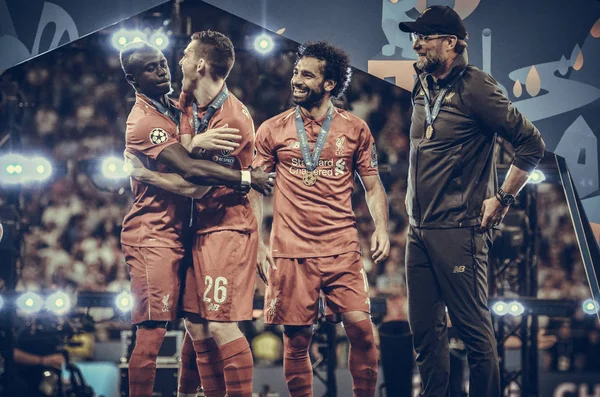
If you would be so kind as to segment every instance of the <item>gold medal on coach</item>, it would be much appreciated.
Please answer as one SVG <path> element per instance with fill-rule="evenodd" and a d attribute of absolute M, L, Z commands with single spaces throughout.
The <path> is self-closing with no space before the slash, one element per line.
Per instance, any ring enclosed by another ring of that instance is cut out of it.
<path fill-rule="evenodd" d="M 303 183 L 307 186 L 312 186 L 316 184 L 317 180 L 317 176 L 316 172 L 307 172 L 303 177 Z"/>
<path fill-rule="evenodd" d="M 433 136 L 434 130 L 432 125 L 428 125 L 426 129 L 426 137 L 427 139 L 431 139 Z"/>
<path fill-rule="evenodd" d="M 462 78 L 467 68 L 465 68 L 446 86 L 441 89 L 433 105 L 433 109 L 431 109 L 431 101 L 427 87 L 427 85 L 422 75 L 419 78 L 422 88 L 424 87 L 423 91 L 425 99 L 424 101 L 425 119 L 427 126 L 425 130 L 425 137 L 430 140 L 434 135 L 434 129 L 433 125 L 440 111 L 442 103 L 445 99 L 447 94 L 451 91 L 453 86 Z"/>

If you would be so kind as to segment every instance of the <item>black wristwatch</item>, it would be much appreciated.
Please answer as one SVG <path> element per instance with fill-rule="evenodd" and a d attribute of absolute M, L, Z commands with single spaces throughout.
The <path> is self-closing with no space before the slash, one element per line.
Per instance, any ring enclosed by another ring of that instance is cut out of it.
<path fill-rule="evenodd" d="M 512 205 L 515 201 L 515 196 L 511 194 L 507 193 L 501 189 L 500 188 L 496 194 L 496 197 L 500 202 L 502 205 L 506 207 Z"/>

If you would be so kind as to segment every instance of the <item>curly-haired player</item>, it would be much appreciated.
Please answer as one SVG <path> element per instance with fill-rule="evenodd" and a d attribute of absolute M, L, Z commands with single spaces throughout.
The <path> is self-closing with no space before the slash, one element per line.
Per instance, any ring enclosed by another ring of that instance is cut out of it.
<path fill-rule="evenodd" d="M 319 296 L 322 292 L 326 299 L 328 315 L 341 315 L 350 344 L 349 365 L 353 380 L 354 396 L 374 397 L 377 375 L 377 355 L 373 338 L 367 280 L 361 259 L 358 234 L 351 203 L 355 172 L 359 175 L 365 188 L 367 201 L 376 229 L 372 237 L 371 249 L 375 263 L 384 260 L 389 254 L 388 213 L 385 192 L 379 178 L 374 140 L 366 123 L 350 113 L 332 105 L 331 99 L 342 95 L 350 82 L 351 72 L 348 54 L 324 41 L 300 46 L 291 82 L 295 107 L 266 121 L 257 132 L 255 166 L 265 167 L 268 172 L 276 170 L 277 176 L 274 193 L 274 211 L 269 254 L 264 244 L 259 244 L 258 264 L 265 264 L 264 279 L 268 275 L 268 285 L 265 297 L 265 323 L 284 325 L 284 373 L 291 397 L 312 396 L 312 369 L 308 354 L 312 325 L 317 320 Z M 259 205 L 255 209 L 258 219 L 262 220 L 262 209 Z"/>

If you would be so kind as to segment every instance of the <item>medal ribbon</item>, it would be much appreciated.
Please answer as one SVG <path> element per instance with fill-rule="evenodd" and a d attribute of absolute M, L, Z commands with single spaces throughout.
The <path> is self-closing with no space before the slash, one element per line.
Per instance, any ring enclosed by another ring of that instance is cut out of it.
<path fill-rule="evenodd" d="M 216 98 L 212 101 L 207 110 L 203 116 L 201 120 L 199 120 L 198 115 L 198 109 L 197 104 L 194 100 L 193 105 L 193 112 L 194 130 L 194 134 L 202 133 L 207 129 L 211 118 L 213 117 L 216 112 L 223 104 L 228 97 L 229 93 L 226 85 L 224 84 L 223 88 Z"/>
<path fill-rule="evenodd" d="M 430 107 L 430 99 L 428 89 L 423 90 L 426 99 L 424 102 L 426 120 L 428 126 L 432 126 L 436 119 L 438 115 L 441 108 L 442 103 L 446 95 L 464 74 L 467 69 L 463 69 L 448 85 L 441 90 L 437 97 L 432 111 Z M 421 84 L 423 87 L 427 87 L 427 84 L 423 84 L 423 80 L 421 80 Z"/>
<path fill-rule="evenodd" d="M 171 106 L 170 101 L 167 99 L 168 106 L 165 106 L 161 103 L 150 98 L 148 98 L 158 111 L 162 114 L 168 117 L 178 126 L 180 125 L 181 115 L 181 111 L 176 108 Z"/>
<path fill-rule="evenodd" d="M 194 135 L 205 132 L 211 119 L 217 111 L 224 103 L 228 97 L 229 93 L 226 84 L 224 84 L 223 88 L 216 98 L 212 101 L 207 110 L 200 121 L 198 117 L 198 109 L 196 101 L 193 102 L 193 115 L 194 131 Z M 190 216 L 189 227 L 191 227 L 193 223 L 194 213 L 194 198 L 191 201 L 191 209 Z"/>
<path fill-rule="evenodd" d="M 296 107 L 295 114 L 295 120 L 298 138 L 304 162 L 307 170 L 311 172 L 316 169 L 331 125 L 332 117 L 333 119 L 334 108 L 331 103 L 320 131 L 311 156 L 308 140 L 299 106 Z"/>

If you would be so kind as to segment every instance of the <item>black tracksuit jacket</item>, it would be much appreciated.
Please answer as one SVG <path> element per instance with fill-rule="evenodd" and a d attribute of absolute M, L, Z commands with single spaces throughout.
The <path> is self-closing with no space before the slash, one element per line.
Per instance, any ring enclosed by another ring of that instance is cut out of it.
<path fill-rule="evenodd" d="M 410 164 L 407 197 L 407 208 L 411 226 L 423 228 L 449 228 L 474 226 L 480 224 L 482 202 L 496 193 L 498 185 L 495 163 L 495 152 L 496 133 L 512 144 L 515 150 L 514 166 L 532 172 L 544 154 L 545 145 L 537 128 L 520 113 L 504 95 L 497 83 L 490 75 L 468 64 L 466 54 L 457 57 L 448 76 L 436 83 L 431 76 L 415 68 L 421 78 L 417 78 L 412 94 L 413 108 L 410 135 Z M 434 133 L 431 139 L 427 139 L 425 134 L 427 126 L 424 107 L 425 96 L 422 90 L 428 90 L 433 105 L 439 91 L 466 67 L 464 75 L 447 94 L 438 116 L 433 125 Z"/>

